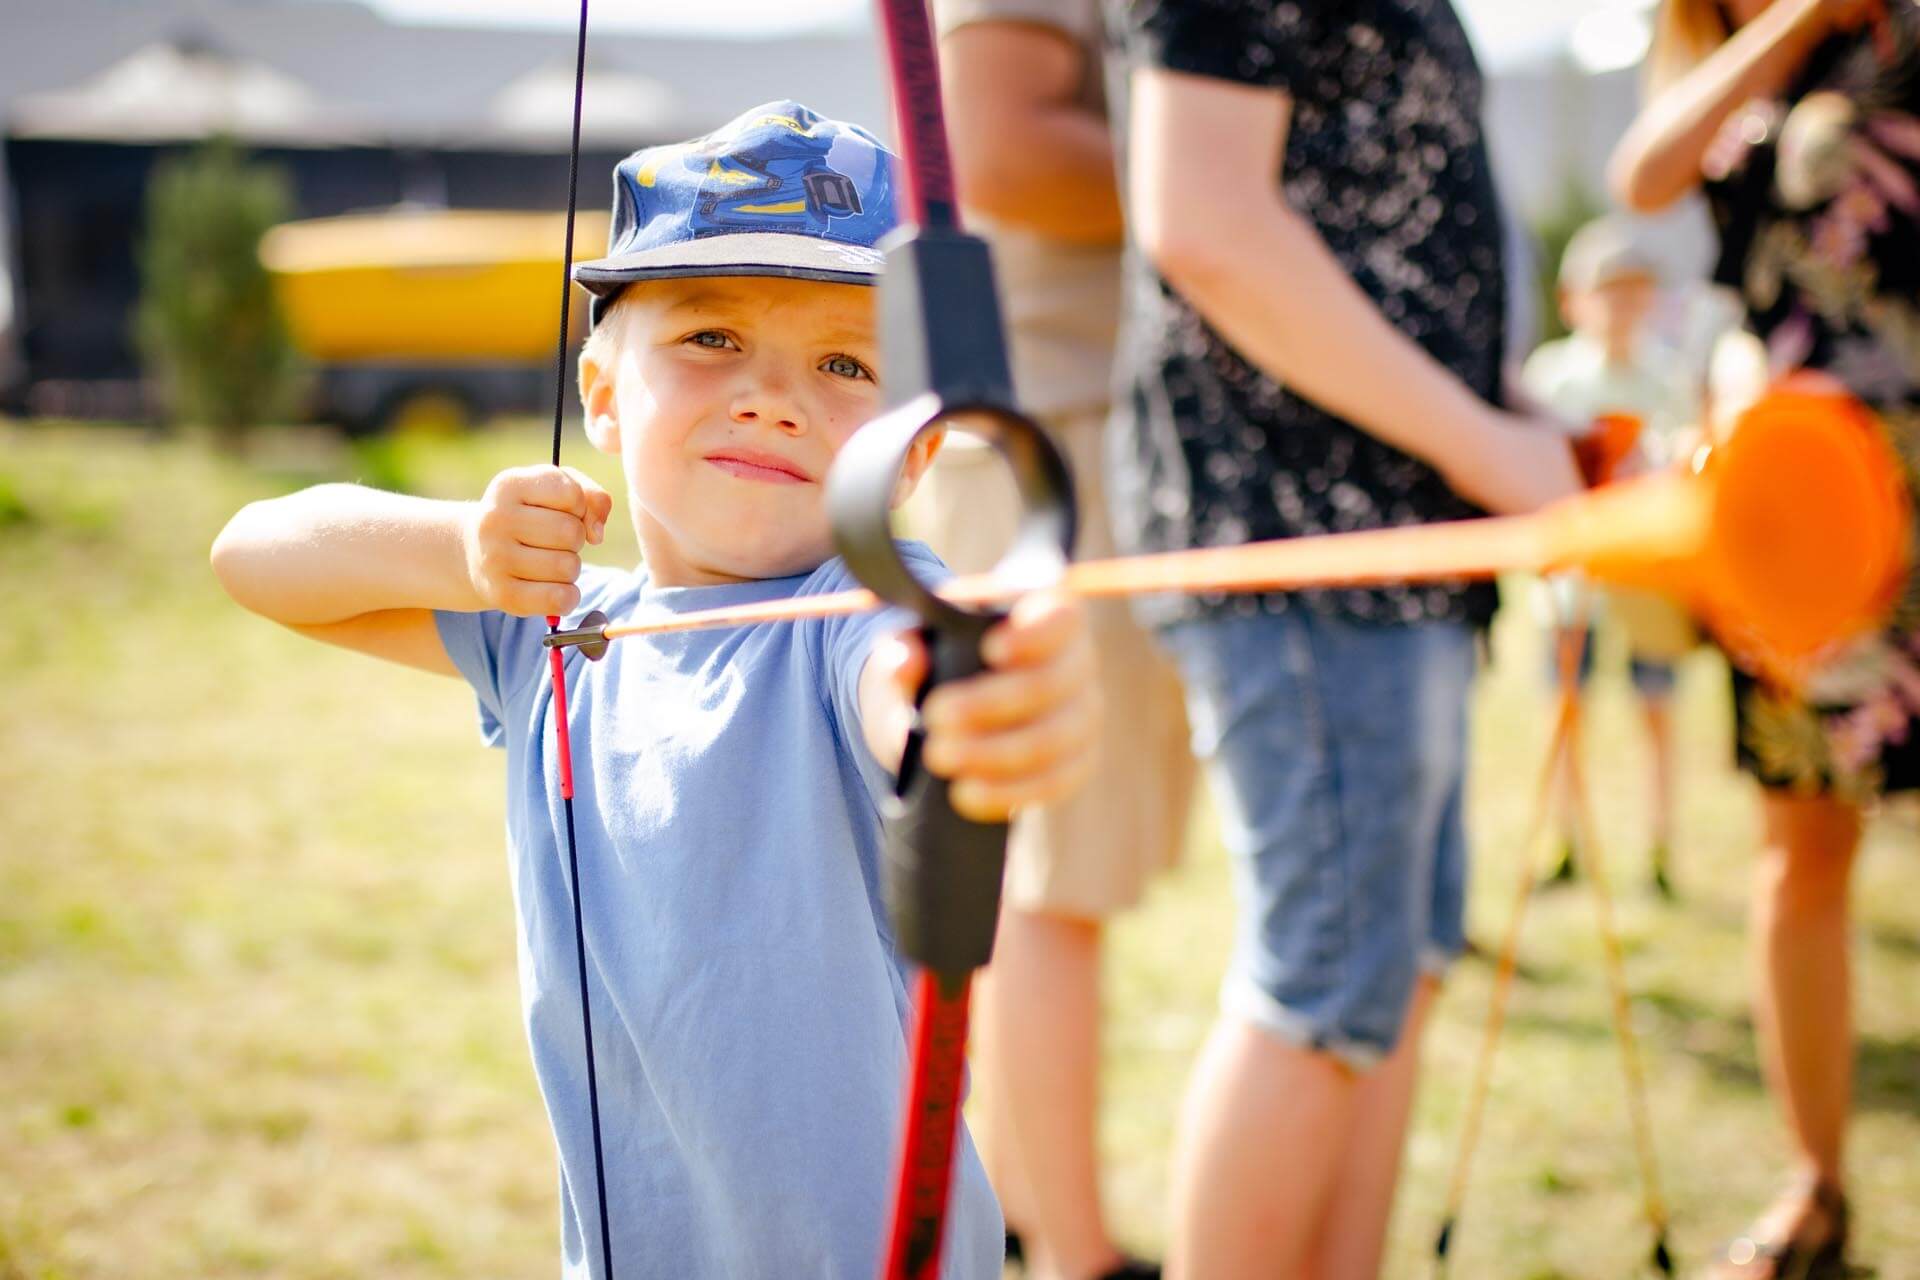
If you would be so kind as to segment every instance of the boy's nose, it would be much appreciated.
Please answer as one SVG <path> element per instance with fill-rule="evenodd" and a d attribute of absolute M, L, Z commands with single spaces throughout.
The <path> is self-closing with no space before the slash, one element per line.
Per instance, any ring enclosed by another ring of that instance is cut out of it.
<path fill-rule="evenodd" d="M 801 434 L 805 429 L 805 417 L 795 400 L 784 388 L 763 384 L 749 389 L 736 397 L 731 409 L 731 417 L 735 422 L 763 424 L 793 435 Z"/>

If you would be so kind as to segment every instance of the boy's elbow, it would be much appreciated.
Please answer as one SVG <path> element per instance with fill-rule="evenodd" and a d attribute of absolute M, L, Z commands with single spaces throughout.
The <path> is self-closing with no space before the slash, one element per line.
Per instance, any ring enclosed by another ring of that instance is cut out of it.
<path fill-rule="evenodd" d="M 261 611 L 251 589 L 255 577 L 254 570 L 258 558 L 248 534 L 249 518 L 257 504 L 248 505 L 230 519 L 213 541 L 209 553 L 209 563 L 216 579 L 229 596 L 237 603 L 256 612 Z"/>

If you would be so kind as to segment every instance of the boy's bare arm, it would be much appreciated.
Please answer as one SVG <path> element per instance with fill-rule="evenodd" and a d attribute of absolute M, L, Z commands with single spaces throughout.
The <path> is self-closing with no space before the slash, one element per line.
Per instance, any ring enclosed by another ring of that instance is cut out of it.
<path fill-rule="evenodd" d="M 317 639 L 441 674 L 456 674 L 434 627 L 431 611 L 499 609 L 524 617 L 569 612 L 578 601 L 579 547 L 599 540 L 612 502 L 603 490 L 578 472 L 548 466 L 502 471 L 479 502 L 436 501 L 347 485 L 326 485 L 243 507 L 216 539 L 211 558 L 215 572 L 231 596 L 244 607 Z"/>
<path fill-rule="evenodd" d="M 1021 600 L 1008 619 L 990 632 L 984 647 L 989 672 L 936 689 L 921 710 L 927 733 L 923 759 L 930 771 L 953 780 L 952 800 L 959 813 L 979 821 L 1004 820 L 1016 809 L 1066 798 L 1083 782 L 1093 767 L 1101 715 L 1092 648 L 1082 606 L 1071 598 L 1043 593 Z M 912 696 L 925 670 L 926 652 L 915 638 L 903 636 L 876 650 L 861 674 L 860 699 L 863 728 L 870 751 L 887 767 L 896 769 L 913 716 Z"/>
<path fill-rule="evenodd" d="M 1161 273 L 1248 360 L 1305 398 L 1437 468 L 1456 492 L 1495 512 L 1524 511 L 1578 490 L 1579 479 L 1563 436 L 1482 403 L 1462 381 L 1388 321 L 1342 266 L 1308 219 L 1290 207 L 1276 183 L 1290 126 L 1291 100 L 1284 92 L 1153 68 L 1133 72 L 1133 120 L 1130 138 L 1130 208 L 1140 246 Z"/>

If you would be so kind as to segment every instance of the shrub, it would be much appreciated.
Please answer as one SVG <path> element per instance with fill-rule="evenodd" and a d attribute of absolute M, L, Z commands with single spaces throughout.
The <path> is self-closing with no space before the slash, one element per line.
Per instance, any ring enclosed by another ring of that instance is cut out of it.
<path fill-rule="evenodd" d="M 139 254 L 141 293 L 136 313 L 136 340 L 148 375 L 159 391 L 171 421 L 209 426 L 223 446 L 236 450 L 250 428 L 285 414 L 292 406 L 299 382 L 299 362 L 277 307 L 270 279 L 257 254 L 263 233 L 289 216 L 291 203 L 287 179 L 279 170 L 248 161 L 231 139 L 216 139 L 156 166 L 147 190 L 145 228 Z"/>

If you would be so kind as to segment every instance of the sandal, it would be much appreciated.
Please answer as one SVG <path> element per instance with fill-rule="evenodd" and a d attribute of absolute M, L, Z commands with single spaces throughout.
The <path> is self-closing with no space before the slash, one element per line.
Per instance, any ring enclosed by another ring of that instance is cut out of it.
<path fill-rule="evenodd" d="M 1709 1274 L 1711 1280 L 1845 1280 L 1850 1271 L 1844 1259 L 1849 1228 L 1849 1209 L 1843 1193 L 1831 1183 L 1821 1182 L 1813 1184 L 1810 1207 L 1826 1222 L 1826 1232 L 1810 1238 L 1799 1233 L 1782 1240 L 1762 1240 L 1757 1230 L 1732 1240 Z"/>

